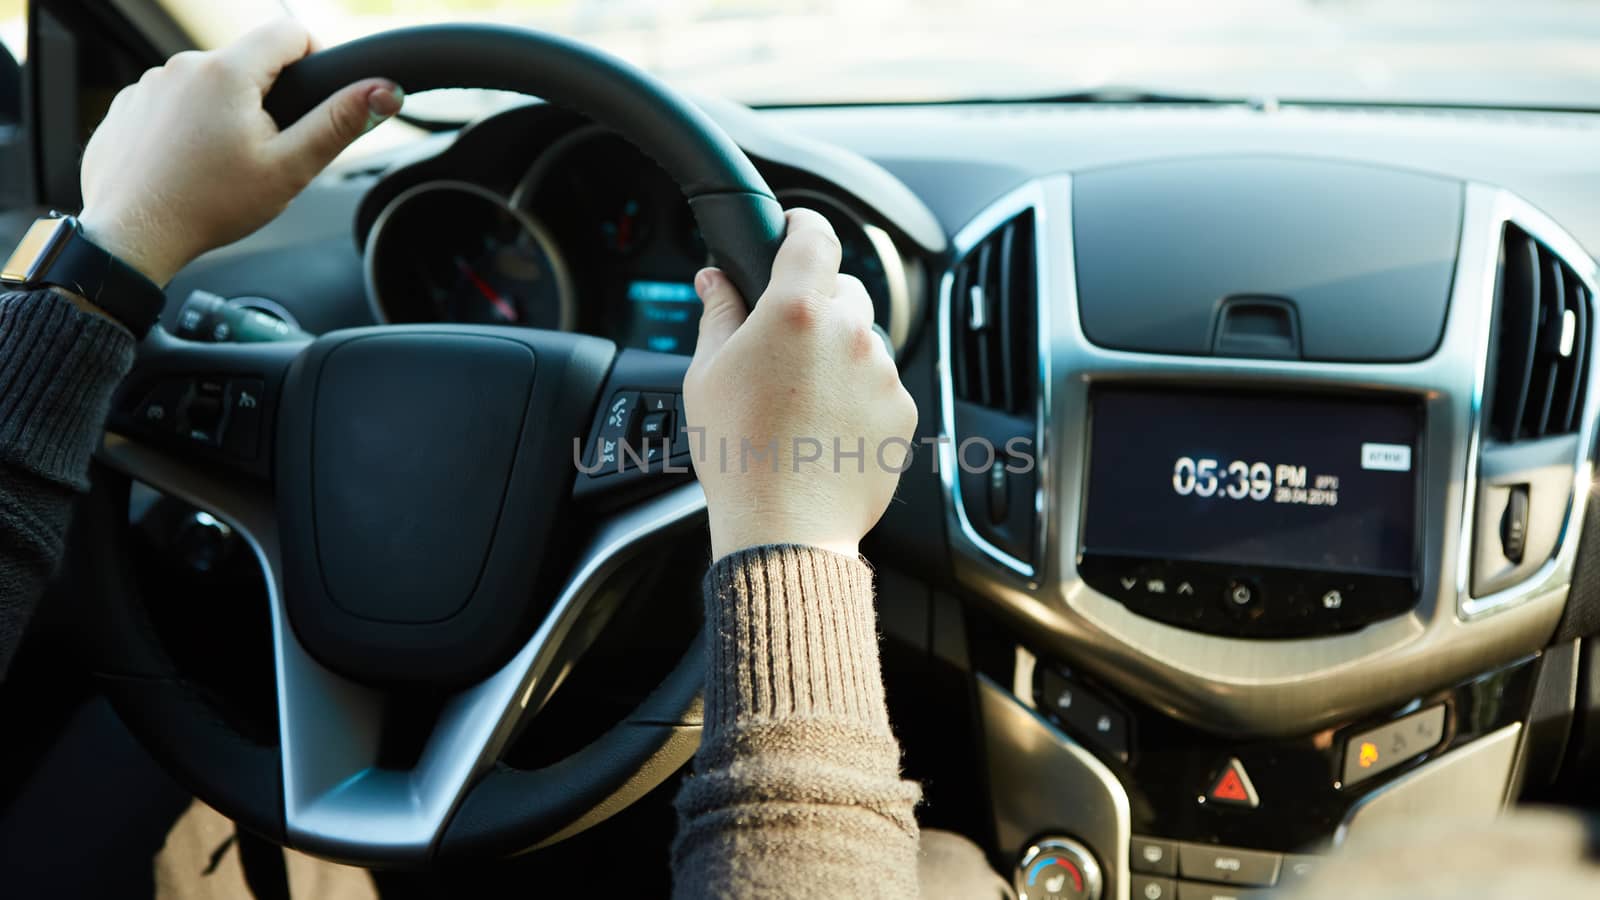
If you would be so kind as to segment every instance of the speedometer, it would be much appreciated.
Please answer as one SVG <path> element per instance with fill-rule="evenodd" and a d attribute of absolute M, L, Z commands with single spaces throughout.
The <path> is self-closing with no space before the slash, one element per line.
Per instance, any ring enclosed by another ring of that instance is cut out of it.
<path fill-rule="evenodd" d="M 510 206 L 502 197 L 476 184 L 458 181 L 434 181 L 412 187 L 394 198 L 378 217 L 368 238 L 366 257 L 368 289 L 378 321 L 513 325 L 545 329 L 571 329 L 575 320 L 571 286 L 562 261 L 540 225 L 527 214 Z"/>

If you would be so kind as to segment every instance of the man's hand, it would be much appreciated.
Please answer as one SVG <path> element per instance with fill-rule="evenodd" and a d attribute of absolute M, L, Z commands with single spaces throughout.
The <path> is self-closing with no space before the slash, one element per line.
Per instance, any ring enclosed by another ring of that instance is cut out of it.
<path fill-rule="evenodd" d="M 688 425 L 705 430 L 702 447 L 691 437 L 698 477 L 707 495 L 713 555 L 718 558 L 747 547 L 777 543 L 805 544 L 855 556 L 860 540 L 880 518 L 893 496 L 917 420 L 916 406 L 900 382 L 894 360 L 873 330 L 873 303 L 857 278 L 839 275 L 840 245 L 829 223 L 816 212 L 795 209 L 788 214 L 787 233 L 773 267 L 771 282 L 752 313 L 728 278 L 716 268 L 700 271 L 695 286 L 704 303 L 697 348 L 683 387 Z"/>
<path fill-rule="evenodd" d="M 181 52 L 118 94 L 85 150 L 81 179 L 85 208 L 80 220 L 88 237 L 163 286 L 196 255 L 243 238 L 275 217 L 338 153 L 375 124 L 399 112 L 404 93 L 392 82 L 374 78 L 349 85 L 281 133 L 261 103 L 281 70 L 313 50 L 310 34 L 298 22 L 283 20 L 259 28 L 229 46 L 212 52 Z"/>

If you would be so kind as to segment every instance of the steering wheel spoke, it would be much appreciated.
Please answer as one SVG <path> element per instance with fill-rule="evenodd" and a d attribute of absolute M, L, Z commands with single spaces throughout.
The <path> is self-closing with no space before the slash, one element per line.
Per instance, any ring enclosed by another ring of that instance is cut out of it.
<path fill-rule="evenodd" d="M 705 503 L 697 485 L 686 485 L 609 519 L 585 545 L 542 622 L 511 659 L 485 679 L 445 696 L 412 764 L 399 767 L 382 759 L 385 730 L 413 695 L 360 685 L 319 664 L 298 640 L 280 601 L 273 604 L 286 824 L 290 844 L 313 853 L 365 863 L 419 864 L 439 853 L 460 807 L 483 786 L 508 744 L 560 684 L 609 613 L 602 586 L 608 576 L 661 533 L 696 525 Z M 559 806 L 563 798 L 547 794 L 542 802 Z"/>
<path fill-rule="evenodd" d="M 593 406 L 575 396 L 664 395 L 675 413 L 686 359 L 645 353 L 612 354 L 595 339 L 529 332 L 513 338 L 476 328 L 389 329 L 334 333 L 313 344 L 210 345 L 189 343 L 154 332 L 118 401 L 118 415 L 97 456 L 101 464 L 209 513 L 239 533 L 265 571 L 272 636 L 284 841 L 312 853 L 363 864 L 423 865 L 440 853 L 459 856 L 486 842 L 539 840 L 591 814 L 532 774 L 495 766 L 507 745 L 548 700 L 616 611 L 617 593 L 601 589 L 609 577 L 660 534 L 699 525 L 705 496 L 686 474 L 668 482 L 654 466 L 618 478 L 640 477 L 631 490 L 605 492 L 607 508 L 585 508 L 583 536 L 567 542 L 573 554 L 549 560 L 550 577 L 505 580 L 486 598 L 470 584 L 470 603 L 538 611 L 534 624 L 483 673 L 407 683 L 369 672 L 321 629 L 326 608 L 305 602 L 343 548 L 314 538 L 354 502 L 385 487 L 381 464 L 376 482 L 317 490 L 318 479 L 375 463 L 347 449 L 369 431 L 417 448 L 474 384 L 521 371 L 543 374 L 503 401 L 510 423 L 465 443 L 445 440 L 427 461 L 456 446 L 458 466 L 480 459 L 487 441 L 506 440 L 518 459 L 542 446 L 523 482 L 536 486 L 545 470 L 570 471 L 558 434 L 582 429 Z M 667 746 L 685 754 L 683 721 L 698 691 L 699 655 L 691 654 L 675 677 L 611 736 L 587 751 L 608 764 Z M 361 621 L 383 654 L 452 637 L 449 623 L 409 622 L 392 586 L 360 597 L 377 611 L 399 609 L 392 621 Z M 259 453 L 244 459 L 227 454 L 228 434 L 252 413 L 258 415 Z M 475 507 L 453 483 L 445 493 L 446 528 L 459 532 Z M 448 382 L 435 373 L 457 367 L 460 383 L 427 400 L 400 383 L 409 371 L 432 388 Z M 423 550 L 403 505 L 380 538 L 404 534 L 407 553 Z M 209 394 L 224 398 L 217 425 L 203 435 L 194 405 Z M 488 537 L 482 572 L 491 572 L 494 547 L 506 533 L 515 542 L 522 532 L 501 527 Z M 488 493 L 495 500 L 518 484 L 514 465 Z M 496 805 L 521 791 L 517 816 L 501 816 Z M 318 443 L 340 448 L 330 459 L 306 456 Z M 381 383 L 413 400 L 407 405 L 373 387 Z M 538 583 L 554 598 L 517 596 Z M 405 751 L 395 754 L 396 732 L 409 733 Z M 538 426 L 552 433 L 535 441 L 527 431 Z M 342 596 L 317 598 L 337 609 Z M 481 420 L 468 416 L 450 434 Z M 522 812 L 547 806 L 534 820 Z M 453 825 L 462 808 L 476 811 Z M 378 562 L 397 564 L 393 551 Z"/>

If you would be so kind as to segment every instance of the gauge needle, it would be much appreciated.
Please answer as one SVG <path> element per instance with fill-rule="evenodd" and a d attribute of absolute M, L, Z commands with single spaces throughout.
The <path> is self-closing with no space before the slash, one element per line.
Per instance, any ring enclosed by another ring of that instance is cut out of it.
<path fill-rule="evenodd" d="M 508 322 L 516 322 L 518 318 L 515 308 L 500 294 L 490 285 L 460 256 L 455 256 L 454 261 L 458 269 L 472 284 L 494 307 L 503 319 Z"/>

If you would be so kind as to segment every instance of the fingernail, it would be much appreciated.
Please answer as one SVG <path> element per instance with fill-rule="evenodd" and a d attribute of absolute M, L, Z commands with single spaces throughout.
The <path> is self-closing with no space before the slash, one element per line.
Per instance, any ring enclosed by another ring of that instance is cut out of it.
<path fill-rule="evenodd" d="M 696 274 L 695 283 L 695 287 L 698 294 L 704 299 L 713 289 L 715 285 L 715 275 L 708 269 L 703 269 Z"/>
<path fill-rule="evenodd" d="M 367 99 L 369 110 L 369 114 L 364 129 L 364 133 L 371 130 L 400 111 L 404 100 L 404 91 L 398 84 L 387 87 L 379 87 L 370 92 Z"/>

